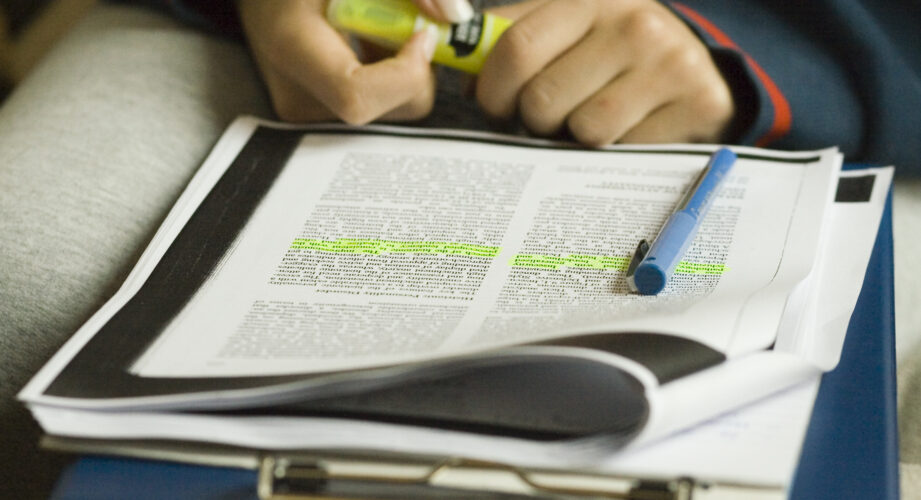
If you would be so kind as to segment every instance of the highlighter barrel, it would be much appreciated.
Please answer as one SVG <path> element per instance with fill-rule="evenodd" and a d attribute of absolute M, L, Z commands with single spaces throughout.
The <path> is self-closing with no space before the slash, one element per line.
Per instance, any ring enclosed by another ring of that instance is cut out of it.
<path fill-rule="evenodd" d="M 477 75 L 492 48 L 501 35 L 511 24 L 510 20 L 487 13 L 478 13 L 469 21 L 457 24 L 437 23 L 422 15 L 416 6 L 409 0 L 329 0 L 326 13 L 328 21 L 336 28 L 353 34 L 365 40 L 387 48 L 396 49 L 403 45 L 414 33 L 433 25 L 438 34 L 433 62 Z"/>

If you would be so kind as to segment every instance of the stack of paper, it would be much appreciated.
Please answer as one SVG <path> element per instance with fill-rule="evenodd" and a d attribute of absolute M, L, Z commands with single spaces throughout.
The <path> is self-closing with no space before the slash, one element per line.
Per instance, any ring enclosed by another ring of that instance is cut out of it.
<path fill-rule="evenodd" d="M 659 478 L 682 476 L 783 490 L 792 476 L 820 373 L 835 366 L 860 287 L 892 176 L 891 168 L 841 173 L 838 151 L 783 152 L 733 147 L 739 159 L 686 256 L 662 294 L 647 297 L 629 293 L 623 272 L 639 239 L 652 239 L 715 147 L 683 145 L 578 149 L 561 144 L 493 135 L 383 127 L 321 126 L 294 128 L 242 118 L 229 129 L 186 190 L 120 291 L 76 334 L 20 394 L 50 435 L 101 440 L 160 440 L 231 445 L 258 450 L 346 450 L 479 459 L 519 467 Z M 757 445 L 760 460 L 741 460 Z"/>

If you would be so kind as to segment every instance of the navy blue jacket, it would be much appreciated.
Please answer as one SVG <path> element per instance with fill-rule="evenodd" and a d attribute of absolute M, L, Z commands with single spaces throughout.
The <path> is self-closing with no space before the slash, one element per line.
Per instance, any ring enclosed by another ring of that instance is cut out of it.
<path fill-rule="evenodd" d="M 685 20 L 707 45 L 733 91 L 739 112 L 730 136 L 733 143 L 787 149 L 811 149 L 838 145 L 850 161 L 896 165 L 900 174 L 913 173 L 921 176 L 921 45 L 911 40 L 912 31 L 921 25 L 921 2 L 906 0 L 684 0 L 666 3 Z M 239 33 L 239 23 L 227 0 L 139 0 L 144 3 L 168 7 L 183 18 L 228 33 Z"/>
<path fill-rule="evenodd" d="M 901 173 L 921 174 L 921 44 L 911 40 L 911 32 L 921 25 L 921 3 L 908 0 L 816 0 L 794 1 L 762 0 L 685 0 L 670 4 L 696 31 L 707 44 L 733 89 L 741 114 L 737 142 L 786 149 L 808 149 L 832 145 L 840 146 L 849 161 L 895 164 Z"/>

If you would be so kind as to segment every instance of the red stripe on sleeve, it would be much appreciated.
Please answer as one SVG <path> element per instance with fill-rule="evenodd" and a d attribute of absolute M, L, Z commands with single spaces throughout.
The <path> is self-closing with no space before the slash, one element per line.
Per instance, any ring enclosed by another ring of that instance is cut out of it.
<path fill-rule="evenodd" d="M 767 133 L 756 141 L 756 146 L 763 147 L 786 135 L 792 126 L 792 113 L 788 102 L 778 87 L 764 70 L 757 62 L 741 49 L 723 32 L 712 23 L 697 12 L 682 4 L 674 3 L 674 7 L 693 21 L 710 35 L 722 46 L 736 50 L 741 53 L 764 87 L 774 108 L 774 118 L 771 127 Z"/>

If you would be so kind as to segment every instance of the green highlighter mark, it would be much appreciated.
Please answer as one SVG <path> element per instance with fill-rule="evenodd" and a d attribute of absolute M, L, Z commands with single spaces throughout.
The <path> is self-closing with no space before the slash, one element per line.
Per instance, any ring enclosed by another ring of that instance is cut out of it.
<path fill-rule="evenodd" d="M 728 271 L 728 268 L 722 264 L 717 264 L 695 263 L 686 261 L 682 261 L 676 266 L 675 273 L 688 274 L 715 275 L 721 275 Z"/>
<path fill-rule="evenodd" d="M 369 254 L 376 255 L 391 253 L 406 253 L 458 255 L 490 258 L 497 257 L 501 247 L 462 243 L 446 242 L 382 240 L 376 239 L 356 239 L 342 238 L 334 240 L 325 240 L 298 238 L 293 241 L 290 248 L 339 253 Z"/>
<path fill-rule="evenodd" d="M 559 269 L 563 267 L 626 270 L 630 260 L 628 257 L 583 255 L 573 254 L 565 256 L 518 254 L 508 262 L 512 267 L 520 267 L 550 269 Z M 710 264 L 681 261 L 674 272 L 684 274 L 713 275 L 721 275 L 729 270 L 724 264 Z"/>
<path fill-rule="evenodd" d="M 297 238 L 292 243 L 290 249 L 311 250 L 324 252 L 374 255 L 404 253 L 454 255 L 488 258 L 495 258 L 500 253 L 501 247 L 451 242 L 411 241 L 342 238 L 334 240 L 328 240 Z M 509 261 L 509 265 L 517 267 L 559 270 L 564 267 L 590 269 L 626 270 L 630 260 L 629 257 L 604 256 L 573 254 L 565 256 L 518 254 Z M 681 261 L 674 272 L 682 274 L 721 275 L 729 270 L 724 264 L 710 264 Z"/>
<path fill-rule="evenodd" d="M 564 257 L 547 255 L 538 255 L 518 254 L 510 261 L 510 265 L 518 267 L 528 267 L 552 269 L 558 269 L 564 266 L 579 268 L 612 269 L 625 269 L 629 259 L 620 257 L 581 255 L 573 254 Z"/>

